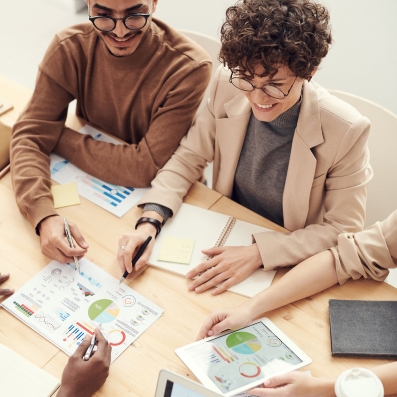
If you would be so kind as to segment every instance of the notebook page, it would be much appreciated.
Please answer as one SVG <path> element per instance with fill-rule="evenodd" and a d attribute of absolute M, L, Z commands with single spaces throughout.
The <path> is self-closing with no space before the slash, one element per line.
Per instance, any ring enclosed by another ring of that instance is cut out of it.
<path fill-rule="evenodd" d="M 175 216 L 167 221 L 156 240 L 148 263 L 152 265 L 181 275 L 185 275 L 192 269 L 201 263 L 205 261 L 208 257 L 202 254 L 201 250 L 214 247 L 226 224 L 229 216 L 183 203 Z M 195 240 L 192 254 L 190 264 L 182 264 L 174 262 L 166 262 L 158 260 L 160 248 L 165 236 L 188 238 Z"/>
<path fill-rule="evenodd" d="M 270 286 L 276 273 L 275 271 L 265 271 L 262 269 L 258 269 L 246 279 L 230 288 L 229 291 L 243 295 L 248 297 L 252 297 Z M 259 226 L 239 220 L 237 220 L 226 241 L 226 246 L 247 246 L 252 244 L 252 234 L 271 231 L 270 229 Z"/>
<path fill-rule="evenodd" d="M 4 345 L 0 344 L 0 382 L 1 394 L 5 396 L 18 396 L 41 397 L 50 397 L 61 384 L 58 379 L 35 365 Z"/>

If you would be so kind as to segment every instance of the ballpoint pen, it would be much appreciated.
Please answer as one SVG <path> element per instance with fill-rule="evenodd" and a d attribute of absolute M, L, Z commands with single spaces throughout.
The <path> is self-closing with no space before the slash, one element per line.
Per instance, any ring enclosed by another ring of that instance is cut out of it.
<path fill-rule="evenodd" d="M 93 336 L 92 336 L 90 344 L 83 358 L 84 361 L 88 361 L 91 356 L 92 356 L 94 348 L 97 342 L 97 340 L 95 334 L 95 332 Z"/>
<path fill-rule="evenodd" d="M 64 222 L 65 232 L 68 242 L 71 248 L 74 248 L 73 238 L 72 237 L 67 220 L 68 219 L 64 218 Z M 78 260 L 77 257 L 73 256 L 74 261 L 76 266 L 76 268 L 80 274 L 80 265 Z"/>
<path fill-rule="evenodd" d="M 150 242 L 152 238 L 153 237 L 149 236 L 140 248 L 136 255 L 135 256 L 132 260 L 132 266 L 133 268 L 138 260 L 139 260 L 147 246 Z M 120 280 L 119 283 L 120 285 L 128 276 L 128 271 L 126 270 Z"/>

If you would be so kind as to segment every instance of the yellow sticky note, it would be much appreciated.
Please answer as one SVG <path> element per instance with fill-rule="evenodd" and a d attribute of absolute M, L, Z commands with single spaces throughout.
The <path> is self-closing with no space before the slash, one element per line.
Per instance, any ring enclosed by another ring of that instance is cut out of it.
<path fill-rule="evenodd" d="M 195 240 L 186 238 L 175 237 L 167 235 L 163 238 L 158 257 L 159 261 L 171 262 L 183 264 L 189 264 L 191 259 L 192 254 Z"/>
<path fill-rule="evenodd" d="M 57 185 L 52 185 L 51 190 L 54 200 L 54 208 L 58 208 L 75 205 L 80 204 L 80 198 L 78 193 L 77 186 L 75 182 L 70 182 L 72 183 Z"/>

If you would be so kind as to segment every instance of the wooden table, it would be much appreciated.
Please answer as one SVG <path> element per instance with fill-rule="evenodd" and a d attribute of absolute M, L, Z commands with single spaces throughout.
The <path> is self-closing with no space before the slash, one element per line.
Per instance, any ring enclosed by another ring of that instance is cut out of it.
<path fill-rule="evenodd" d="M 134 280 L 127 281 L 128 285 L 164 309 L 164 315 L 142 335 L 112 364 L 109 377 L 105 384 L 95 396 L 134 396 L 145 397 L 154 395 L 158 373 L 163 367 L 194 379 L 193 375 L 173 353 L 176 348 L 194 341 L 200 326 L 211 310 L 232 306 L 245 302 L 248 298 L 228 292 L 214 298 L 208 291 L 199 295 L 187 290 L 188 282 L 185 278 L 150 266 L 146 271 Z M 308 368 L 314 376 L 336 376 L 345 369 L 355 366 L 369 367 L 390 361 L 378 360 L 331 357 L 329 326 L 328 299 L 397 299 L 396 289 L 387 284 L 366 279 L 331 288 L 324 292 L 268 313 L 267 316 L 307 353 L 314 361 Z M 0 180 L 0 271 L 12 273 L 5 287 L 19 288 L 51 260 L 40 253 L 39 239 L 30 225 L 20 214 L 15 202 L 10 174 Z M 118 239 L 124 231 L 132 228 L 140 214 L 135 207 L 120 219 L 81 197 L 81 205 L 59 209 L 59 214 L 77 223 L 90 246 L 86 257 L 115 277 L 120 278 L 116 257 Z M 67 360 L 66 354 L 4 310 L 0 308 L 0 342 L 6 345 L 55 376 L 60 377 Z M 282 229 L 263 218 L 200 184 L 195 183 L 186 197 L 184 202 L 234 216 L 240 219 L 278 230 Z M 12 100 L 13 96 L 4 91 L 4 81 L 0 76 L 0 92 Z M 13 123 L 13 115 L 7 114 L 8 122 Z M 276 280 L 286 271 L 278 271 Z M 71 124 L 78 121 L 70 119 Z"/>

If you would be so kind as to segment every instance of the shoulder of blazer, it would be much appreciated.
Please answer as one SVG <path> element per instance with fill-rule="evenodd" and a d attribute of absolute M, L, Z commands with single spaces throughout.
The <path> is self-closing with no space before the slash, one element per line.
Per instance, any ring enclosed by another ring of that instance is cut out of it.
<path fill-rule="evenodd" d="M 369 125 L 369 120 L 364 116 L 355 108 L 351 105 L 344 101 L 332 95 L 325 89 L 318 84 L 314 83 L 317 94 L 321 120 L 330 118 L 339 119 L 339 122 L 345 122 L 350 125 L 357 123 L 359 124 L 364 123 L 368 123 Z"/>

